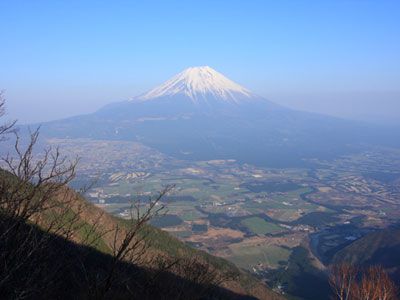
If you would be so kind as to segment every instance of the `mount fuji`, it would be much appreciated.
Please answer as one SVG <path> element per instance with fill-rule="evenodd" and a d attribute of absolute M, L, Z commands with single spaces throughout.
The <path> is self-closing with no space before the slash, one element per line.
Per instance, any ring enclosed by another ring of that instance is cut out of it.
<path fill-rule="evenodd" d="M 134 101 L 147 101 L 167 97 L 173 97 L 179 95 L 187 96 L 195 104 L 199 104 L 202 102 L 208 103 L 210 98 L 216 101 L 220 101 L 233 104 L 250 101 L 258 98 L 248 90 L 227 78 L 220 73 L 207 66 L 202 67 L 194 67 L 186 69 L 161 85 L 155 88 L 141 96 L 134 98 Z"/>
<path fill-rule="evenodd" d="M 172 156 L 187 160 L 234 159 L 243 162 L 276 167 L 290 167 L 307 165 L 311 159 L 317 158 L 322 159 L 330 158 L 365 148 L 365 144 L 388 144 L 400 139 L 391 133 L 368 125 L 321 115 L 292 110 L 269 101 L 251 92 L 208 66 L 188 68 L 150 91 L 126 101 L 109 104 L 94 113 L 46 123 L 42 125 L 42 133 L 48 137 L 71 138 L 85 138 L 117 140 L 136 140 Z"/>
<path fill-rule="evenodd" d="M 112 118 L 117 117 L 131 119 L 137 117 L 147 120 L 161 118 L 167 118 L 192 117 L 200 114 L 215 115 L 220 113 L 227 114 L 242 114 L 248 110 L 252 111 L 257 114 L 258 109 L 275 110 L 283 108 L 253 93 L 247 89 L 232 81 L 213 69 L 207 66 L 201 67 L 192 67 L 185 70 L 158 86 L 151 90 L 130 100 L 108 105 L 99 111 L 98 114 L 104 114 Z"/>

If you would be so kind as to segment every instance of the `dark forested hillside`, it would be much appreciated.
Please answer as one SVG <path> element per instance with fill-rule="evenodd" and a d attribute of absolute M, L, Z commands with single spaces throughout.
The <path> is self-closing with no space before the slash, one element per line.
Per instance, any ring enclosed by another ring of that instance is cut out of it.
<path fill-rule="evenodd" d="M 399 284 L 400 280 L 400 229 L 387 229 L 374 232 L 369 234 L 352 243 L 337 253 L 333 258 L 334 263 L 342 263 L 342 262 L 365 266 L 372 265 L 380 265 L 384 268 L 396 279 Z"/>

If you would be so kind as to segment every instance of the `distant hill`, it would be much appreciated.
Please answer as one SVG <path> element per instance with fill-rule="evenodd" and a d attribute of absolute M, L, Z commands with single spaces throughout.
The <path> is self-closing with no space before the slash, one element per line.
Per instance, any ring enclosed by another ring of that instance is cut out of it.
<path fill-rule="evenodd" d="M 400 283 L 400 229 L 386 229 L 371 233 L 355 241 L 338 252 L 335 255 L 333 259 L 333 263 L 345 262 L 363 266 L 374 265 L 381 265 Z"/>
<path fill-rule="evenodd" d="M 48 241 L 46 248 L 31 254 L 25 250 L 16 259 L 27 257 L 35 264 L 20 264 L 23 266 L 14 277 L 10 279 L 8 289 L 1 290 L 0 294 L 10 296 L 23 286 L 40 286 L 48 283 L 39 281 L 50 273 L 52 280 L 45 294 L 38 295 L 38 298 L 87 299 L 91 289 L 95 287 L 87 282 L 95 283 L 107 274 L 109 266 L 114 266 L 115 258 L 112 254 L 112 246 L 115 241 L 114 229 L 118 226 L 123 231 L 128 229 L 130 223 L 106 213 L 88 202 L 73 190 L 64 187 L 55 201 L 61 201 L 68 204 L 69 213 L 60 214 L 60 210 L 54 207 L 47 210 L 37 217 L 44 228 L 27 223 L 20 224 L 17 220 L 10 223 L 20 227 L 14 240 L 7 243 L 0 241 L 1 253 L 12 253 L 15 245 L 22 245 L 24 241 L 39 240 L 44 237 Z M 116 279 L 106 299 L 201 299 L 246 299 L 281 299 L 281 297 L 270 290 L 263 284 L 231 263 L 190 247 L 161 230 L 146 224 L 143 231 L 150 246 L 146 251 L 144 261 L 135 265 L 119 260 L 115 266 Z M 233 279 L 216 286 L 211 286 L 205 281 L 193 280 L 199 271 L 196 267 L 202 266 L 222 276 L 229 275 Z M 183 261 L 190 261 L 194 258 L 202 264 L 183 265 L 183 273 L 177 274 L 173 268 L 159 274 L 154 273 L 155 263 L 174 261 L 176 259 Z M 51 223 L 54 228 L 59 225 L 67 227 L 69 219 L 77 217 L 74 223 L 78 225 L 67 238 L 56 236 L 49 230 L 43 231 Z M 3 221 L 11 217 L 0 214 L 1 227 L 8 223 Z M 87 240 L 96 241 L 90 246 L 84 246 Z M 0 176 L 11 176 L 7 173 L 1 172 Z M 4 233 L 9 228 L 0 228 Z M 3 275 L 8 271 L 2 268 Z"/>

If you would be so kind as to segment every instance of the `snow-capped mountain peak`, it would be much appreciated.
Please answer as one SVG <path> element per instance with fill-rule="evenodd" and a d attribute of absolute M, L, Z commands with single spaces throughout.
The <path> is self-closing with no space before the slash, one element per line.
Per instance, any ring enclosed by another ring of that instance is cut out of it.
<path fill-rule="evenodd" d="M 206 101 L 211 98 L 226 102 L 238 103 L 239 102 L 253 99 L 257 97 L 245 88 L 227 78 L 222 74 L 207 66 L 202 66 L 200 67 L 192 67 L 187 69 L 176 75 L 169 80 L 159 86 L 136 98 L 133 100 L 140 101 L 146 101 L 162 97 L 169 97 L 177 95 L 184 95 L 191 99 L 195 103 Z"/>

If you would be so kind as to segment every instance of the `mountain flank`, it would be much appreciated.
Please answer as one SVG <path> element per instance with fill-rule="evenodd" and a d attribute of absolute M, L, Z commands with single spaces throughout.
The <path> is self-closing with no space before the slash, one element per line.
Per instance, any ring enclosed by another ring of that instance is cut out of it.
<path fill-rule="evenodd" d="M 399 145 L 400 137 L 398 131 L 331 117 L 294 110 L 278 105 L 256 94 L 234 82 L 212 68 L 207 66 L 189 68 L 144 94 L 125 101 L 110 104 L 91 114 L 73 117 L 42 124 L 42 134 L 47 137 L 66 138 L 84 138 L 137 141 L 177 158 L 187 160 L 236 159 L 240 162 L 272 167 L 286 167 L 313 166 L 312 161 L 329 159 L 363 150 L 367 146 L 381 145 L 388 146 Z"/>

